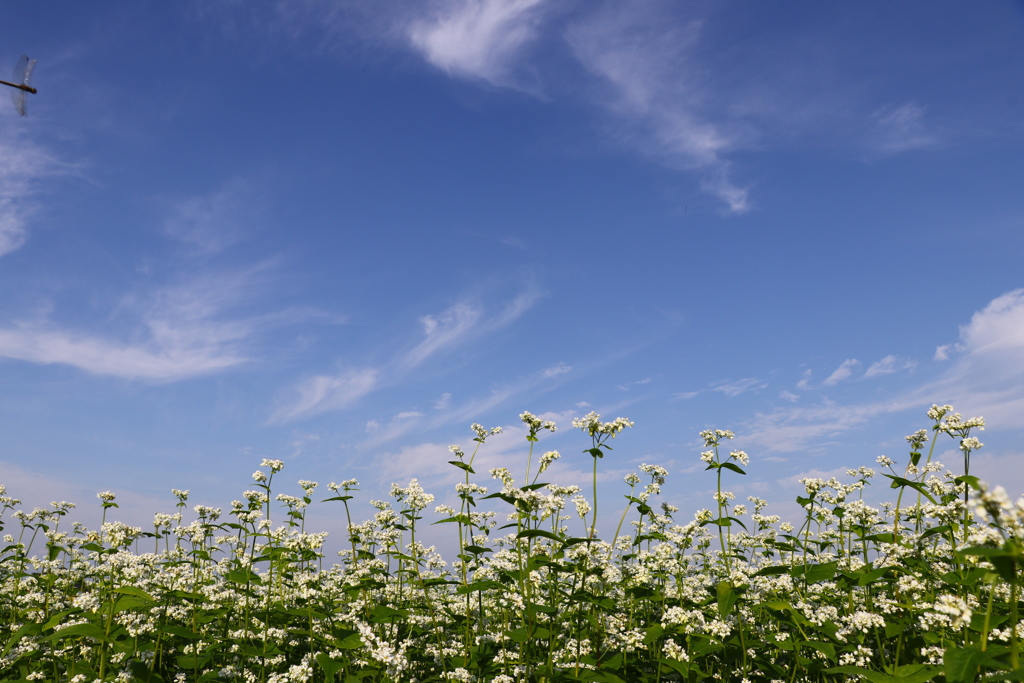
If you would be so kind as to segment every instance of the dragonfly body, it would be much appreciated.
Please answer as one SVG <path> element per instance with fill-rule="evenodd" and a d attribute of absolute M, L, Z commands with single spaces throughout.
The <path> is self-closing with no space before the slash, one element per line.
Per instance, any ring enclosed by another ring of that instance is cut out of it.
<path fill-rule="evenodd" d="M 8 82 L 9 81 L 0 80 L 0 84 L 6 85 L 12 87 L 31 93 L 36 94 L 37 90 L 34 88 L 25 84 L 20 84 Z"/>

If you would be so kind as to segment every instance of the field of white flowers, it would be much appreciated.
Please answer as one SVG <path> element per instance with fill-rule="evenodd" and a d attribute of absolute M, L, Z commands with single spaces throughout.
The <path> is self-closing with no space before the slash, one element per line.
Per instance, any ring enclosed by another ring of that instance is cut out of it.
<path fill-rule="evenodd" d="M 556 427 L 525 412 L 521 418 L 530 430 L 524 481 L 501 467 L 479 482 L 472 462 L 493 431 L 475 424 L 472 452 L 452 446 L 451 464 L 465 475 L 457 487 L 460 509 L 440 505 L 426 517 L 433 498 L 414 479 L 407 487 L 392 486 L 392 501 L 372 501 L 374 518 L 355 524 L 348 513 L 358 482 L 331 483 L 326 501 L 345 513 L 350 536 L 339 563 L 327 568 L 321 549 L 326 534 L 306 532 L 304 518 L 319 485 L 301 480 L 302 498 L 271 492 L 284 464 L 264 459 L 253 486 L 226 511 L 198 505 L 186 522 L 188 491 L 176 491 L 179 513 L 157 514 L 149 531 L 106 519 L 116 505 L 112 493 L 99 494 L 105 517 L 98 531 L 64 521 L 73 505 L 62 502 L 26 513 L 0 485 L 0 681 L 241 681 L 264 682 L 593 681 L 613 683 L 714 680 L 743 682 L 852 681 L 923 683 L 927 681 L 1024 680 L 1016 631 L 1024 540 L 1024 500 L 1013 504 L 1001 489 L 986 490 L 969 472 L 970 455 L 983 445 L 972 434 L 985 426 L 981 418 L 963 419 L 949 406 L 934 406 L 928 413 L 932 428 L 909 435 L 907 462 L 878 458 L 880 473 L 866 466 L 848 472 L 848 481 L 803 479 L 803 524 L 796 527 L 764 513 L 768 502 L 754 497 L 742 504 L 724 487 L 748 465 L 746 453 L 728 450 L 729 431 L 702 432 L 707 451 L 699 455 L 718 482 L 713 508 L 683 520 L 674 506 L 656 502 L 668 474 L 660 465 L 645 465 L 626 477 L 626 507 L 613 537 L 598 539 L 596 473 L 611 439 L 633 424 L 624 418 L 605 423 L 594 413 L 573 422 L 586 436 L 595 476 L 582 487 L 546 484 L 542 477 L 558 452 L 533 453 L 542 433 Z M 416 539 L 428 523 L 446 523 L 458 540 L 458 556 L 446 560 Z M 952 436 L 963 454 L 963 471 L 953 473 L 931 458 L 938 441 Z M 865 504 L 862 493 L 871 484 L 891 487 L 894 501 L 876 507 Z M 568 522 L 577 527 L 589 529 L 582 537 L 569 534 Z"/>

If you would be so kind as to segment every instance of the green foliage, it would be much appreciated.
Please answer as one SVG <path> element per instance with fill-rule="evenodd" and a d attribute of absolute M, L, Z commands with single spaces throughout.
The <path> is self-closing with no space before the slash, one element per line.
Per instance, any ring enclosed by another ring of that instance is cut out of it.
<path fill-rule="evenodd" d="M 912 448 L 906 470 L 897 474 L 890 459 L 880 457 L 897 503 L 872 507 L 861 496 L 875 474 L 869 467 L 849 471 L 850 483 L 807 478 L 798 501 L 806 514 L 799 528 L 765 513 L 766 501 L 751 497 L 749 509 L 722 487 L 723 476 L 745 476 L 749 460 L 744 452 L 719 453 L 731 431 L 707 430 L 701 458 L 716 475 L 715 511 L 701 509 L 690 521 L 676 522 L 674 506 L 655 504 L 669 473 L 649 464 L 627 477 L 626 506 L 614 536 L 602 541 L 596 533 L 596 499 L 586 500 L 580 488 L 536 481 L 559 454 L 549 450 L 532 473 L 532 446 L 556 426 L 524 412 L 529 429 L 526 480 L 519 486 L 505 467 L 490 471 L 502 488 L 494 493 L 470 479 L 477 451 L 495 431 L 474 425 L 476 449 L 468 457 L 455 445 L 459 509 L 438 505 L 439 522 L 458 539 L 458 554 L 450 563 L 416 540 L 417 528 L 433 498 L 414 481 L 391 490 L 394 503 L 379 502 L 373 519 L 353 525 L 348 506 L 359 483 L 331 484 L 328 502 L 343 504 L 350 543 L 337 566 L 323 568 L 323 534 L 305 532 L 305 515 L 317 483 L 300 481 L 303 496 L 272 495 L 272 482 L 284 463 L 266 459 L 255 484 L 228 512 L 197 505 L 195 521 L 184 523 L 187 491 L 176 491 L 179 513 L 156 515 L 152 532 L 105 520 L 99 530 L 59 528 L 70 504 L 24 513 L 0 486 L 0 522 L 16 528 L 0 549 L 0 681 L 180 681 L 338 682 L 433 681 L 656 683 L 663 681 L 855 681 L 906 683 L 1024 680 L 1016 641 L 1024 508 L 967 474 L 957 477 L 924 455 L 925 429 L 908 438 Z M 611 452 L 606 441 L 633 424 L 623 418 L 606 424 L 593 414 L 576 421 L 591 442 L 583 452 L 595 465 Z M 982 423 L 933 407 L 934 433 L 959 437 L 966 458 L 981 445 L 968 432 Z M 504 507 L 511 523 L 498 528 L 497 510 L 478 507 L 486 501 Z M 280 526 L 269 522 L 274 500 L 282 504 Z M 116 508 L 113 494 L 102 493 L 103 513 Z M 632 530 L 618 535 L 630 515 Z M 903 506 L 904 492 L 918 502 Z"/>

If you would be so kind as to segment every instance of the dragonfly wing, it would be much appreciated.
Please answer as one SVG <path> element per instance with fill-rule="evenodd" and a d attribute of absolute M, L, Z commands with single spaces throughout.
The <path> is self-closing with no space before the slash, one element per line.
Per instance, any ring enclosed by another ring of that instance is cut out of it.
<path fill-rule="evenodd" d="M 13 89 L 11 94 L 14 106 L 19 115 L 24 116 L 26 113 L 26 93 L 19 89 Z"/>
<path fill-rule="evenodd" d="M 13 72 L 13 82 L 28 86 L 31 79 L 32 73 L 37 60 L 30 60 L 26 55 L 22 55 L 16 63 Z M 14 89 L 11 94 L 15 109 L 23 117 L 26 113 L 26 92 L 19 89 Z"/>
<path fill-rule="evenodd" d="M 28 67 L 29 60 L 27 55 L 22 55 L 16 62 L 12 72 L 13 81 L 17 83 L 22 83 L 24 75 Z"/>
<path fill-rule="evenodd" d="M 22 83 L 27 86 L 29 85 L 33 70 L 38 60 L 28 60 L 24 68 L 23 73 L 23 78 Z M 22 59 L 27 59 L 24 55 Z"/>

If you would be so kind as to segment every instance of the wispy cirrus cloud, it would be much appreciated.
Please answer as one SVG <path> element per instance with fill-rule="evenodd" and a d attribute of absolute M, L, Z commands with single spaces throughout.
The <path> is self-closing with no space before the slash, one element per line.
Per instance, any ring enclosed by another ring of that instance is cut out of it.
<path fill-rule="evenodd" d="M 236 178 L 226 183 L 219 189 L 210 193 L 186 198 L 171 205 L 163 225 L 163 230 L 168 236 L 185 244 L 200 256 L 209 256 L 222 251 L 227 247 L 241 239 L 257 220 L 259 197 L 251 183 L 241 178 Z"/>
<path fill-rule="evenodd" d="M 713 385 L 712 390 L 720 392 L 728 396 L 737 396 L 752 391 L 757 391 L 767 387 L 768 383 L 756 378 L 746 378 L 736 381 L 725 381 Z"/>
<path fill-rule="evenodd" d="M 928 127 L 925 121 L 926 108 L 914 102 L 906 102 L 898 105 L 891 105 L 880 108 L 873 114 L 874 129 L 868 137 L 869 144 L 880 154 L 893 154 L 936 146 L 940 141 L 940 137 Z"/>
<path fill-rule="evenodd" d="M 439 313 L 424 315 L 419 320 L 422 330 L 422 338 L 406 351 L 398 353 L 389 361 L 378 366 L 346 369 L 336 374 L 318 375 L 303 379 L 295 387 L 299 398 L 276 410 L 270 418 L 271 422 L 287 421 L 348 407 L 360 398 L 381 387 L 394 385 L 428 359 L 445 351 L 468 343 L 515 321 L 534 305 L 540 294 L 532 288 L 521 293 L 494 315 L 487 315 L 486 309 L 480 304 L 460 302 Z M 447 409 L 451 395 L 444 395 L 435 406 L 441 410 Z M 403 424 L 411 424 L 413 420 L 402 420 Z"/>
<path fill-rule="evenodd" d="M 262 331 L 308 318 L 309 312 L 287 310 L 252 314 L 235 312 L 260 286 L 264 264 L 249 269 L 190 275 L 181 278 L 181 282 L 127 296 L 108 315 L 123 332 L 120 336 L 67 327 L 51 320 L 48 312 L 31 320 L 16 321 L 0 329 L 0 357 L 46 365 L 57 364 L 72 366 L 90 374 L 140 380 L 175 381 L 207 374 L 243 364 L 251 359 L 251 341 Z"/>
<path fill-rule="evenodd" d="M 39 184 L 42 179 L 67 171 L 68 165 L 59 161 L 48 150 L 13 133 L 5 133 L 5 140 L 0 140 L 0 256 L 13 252 L 22 246 L 27 238 L 26 226 L 33 209 L 32 198 L 39 190 Z"/>
<path fill-rule="evenodd" d="M 307 378 L 294 387 L 299 394 L 299 399 L 274 412 L 270 419 L 271 423 L 286 421 L 302 416 L 309 416 L 332 410 L 345 408 L 377 388 L 380 378 L 380 371 L 374 368 L 359 368 L 332 375 L 318 375 Z"/>
<path fill-rule="evenodd" d="M 671 166 L 700 172 L 702 187 L 725 202 L 731 212 L 742 213 L 749 209 L 748 191 L 731 181 L 728 162 L 723 155 L 733 147 L 733 141 L 720 125 L 700 113 L 697 104 L 704 96 L 695 76 L 698 69 L 693 53 L 698 45 L 702 24 L 701 20 L 666 16 L 665 4 L 646 2 L 638 5 L 607 4 L 571 26 L 567 38 L 578 61 L 607 85 L 609 97 L 602 97 L 615 117 L 627 125 L 628 144 L 639 146 L 646 154 Z"/>
<path fill-rule="evenodd" d="M 901 358 L 895 355 L 889 355 L 872 364 L 865 372 L 865 377 L 869 378 L 915 368 L 917 364 L 913 359 Z"/>
<path fill-rule="evenodd" d="M 560 363 L 554 366 L 544 369 L 541 374 L 545 378 L 553 378 L 572 371 L 572 367 L 562 363 Z"/>
<path fill-rule="evenodd" d="M 519 56 L 526 45 L 536 37 L 540 22 L 540 12 L 545 0 L 445 0 L 431 4 L 428 16 L 418 17 L 407 24 L 406 33 L 410 44 L 432 65 L 454 76 L 474 78 L 499 86 L 515 86 L 515 81 L 511 77 Z"/>

